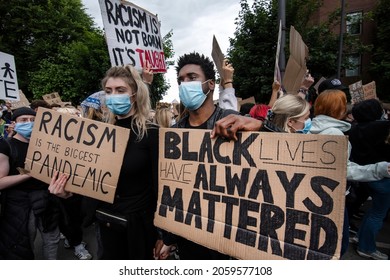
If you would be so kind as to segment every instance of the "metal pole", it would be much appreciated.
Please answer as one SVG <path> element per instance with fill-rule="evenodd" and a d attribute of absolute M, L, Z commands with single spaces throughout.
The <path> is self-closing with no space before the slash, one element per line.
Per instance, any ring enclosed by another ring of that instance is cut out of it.
<path fill-rule="evenodd" d="M 340 26 L 339 45 L 338 57 L 337 70 L 337 78 L 340 79 L 341 75 L 342 54 L 343 50 L 343 37 L 345 26 L 345 0 L 341 0 L 341 13 Z"/>
<path fill-rule="evenodd" d="M 279 67 L 281 75 L 282 81 L 284 76 L 285 70 L 286 61 L 285 54 L 285 32 L 286 28 L 285 7 L 285 0 L 279 0 L 278 11 L 278 27 L 279 25 L 280 20 L 282 25 L 281 40 L 280 48 L 279 61 Z"/>

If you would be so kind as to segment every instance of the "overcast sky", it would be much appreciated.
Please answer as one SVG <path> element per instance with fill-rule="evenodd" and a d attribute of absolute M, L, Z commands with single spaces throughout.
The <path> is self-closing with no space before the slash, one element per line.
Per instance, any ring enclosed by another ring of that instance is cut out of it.
<path fill-rule="evenodd" d="M 175 54 L 174 58 L 175 62 L 180 55 L 194 51 L 204 54 L 211 58 L 212 40 L 215 34 L 222 51 L 226 55 L 229 44 L 229 37 L 233 37 L 235 29 L 235 20 L 238 16 L 240 9 L 239 0 L 135 0 L 131 2 L 157 15 L 161 23 L 161 37 L 165 36 L 170 30 L 173 30 L 172 42 Z M 98 0 L 82 0 L 88 14 L 93 17 L 97 26 L 103 29 L 102 17 Z M 164 102 L 172 102 L 173 98 L 178 100 L 178 87 L 176 81 L 176 73 L 173 67 L 169 67 L 166 77 L 171 86 L 167 94 L 163 99 Z M 213 99 L 217 99 L 216 95 Z"/>

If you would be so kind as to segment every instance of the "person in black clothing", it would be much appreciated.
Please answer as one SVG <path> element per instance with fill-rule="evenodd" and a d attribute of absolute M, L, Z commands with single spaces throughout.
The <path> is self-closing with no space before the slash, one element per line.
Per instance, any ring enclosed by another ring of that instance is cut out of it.
<path fill-rule="evenodd" d="M 178 60 L 178 64 L 176 68 L 179 86 L 179 94 L 180 100 L 187 110 L 187 114 L 176 123 L 173 127 L 181 128 L 202 129 L 212 129 L 218 120 L 230 114 L 239 114 L 239 112 L 232 110 L 225 110 L 213 104 L 213 92 L 215 88 L 215 74 L 214 66 L 210 59 L 195 52 L 181 56 Z M 166 245 L 161 248 L 162 242 L 156 248 L 155 258 L 166 258 L 168 253 L 172 244 L 177 243 L 179 250 L 180 259 L 203 259 L 207 260 L 216 259 L 229 259 L 229 256 L 220 253 L 202 246 L 182 237 L 174 236 L 168 233 L 164 237 L 163 243 Z"/>
<path fill-rule="evenodd" d="M 148 120 L 150 108 L 149 90 L 136 69 L 132 65 L 111 67 L 101 82 L 106 95 L 105 104 L 113 115 L 112 121 L 116 125 L 130 129 L 130 135 L 124 155 L 113 204 L 97 201 L 95 206 L 88 209 L 95 211 L 99 230 L 98 242 L 101 250 L 98 254 L 98 259 L 125 260 L 144 260 L 153 259 L 153 249 L 157 239 L 157 230 L 153 223 L 154 213 L 157 205 L 158 165 L 158 126 Z M 66 196 L 61 175 L 57 180 L 52 180 L 49 191 L 59 196 Z"/>
<path fill-rule="evenodd" d="M 49 194 L 47 190 L 48 185 L 32 177 L 28 174 L 19 170 L 23 170 L 35 117 L 35 111 L 27 107 L 22 107 L 13 112 L 12 119 L 15 123 L 15 129 L 16 133 L 10 140 L 3 140 L 0 144 L 0 190 L 2 193 L 2 216 L 0 219 L 0 259 L 34 259 L 34 242 L 37 229 L 41 232 L 43 248 L 43 254 L 45 259 L 56 259 L 59 239 L 58 219 L 59 215 L 59 210 L 57 206 L 57 198 Z"/>
<path fill-rule="evenodd" d="M 359 102 L 353 106 L 352 111 L 353 116 L 357 123 L 351 129 L 348 136 L 352 146 L 351 156 L 356 163 L 363 165 L 370 164 L 382 161 L 390 161 L 390 146 L 387 141 L 390 131 L 390 122 L 383 117 L 385 113 L 379 101 L 375 99 L 370 99 Z M 357 241 L 358 245 L 357 253 L 361 256 L 374 259 L 388 259 L 387 255 L 377 250 L 376 245 L 376 237 L 383 225 L 383 222 L 390 208 L 390 179 L 384 179 L 374 182 L 368 182 L 366 186 L 358 186 L 361 188 L 367 188 L 372 199 L 372 206 L 365 214 L 359 228 Z"/>

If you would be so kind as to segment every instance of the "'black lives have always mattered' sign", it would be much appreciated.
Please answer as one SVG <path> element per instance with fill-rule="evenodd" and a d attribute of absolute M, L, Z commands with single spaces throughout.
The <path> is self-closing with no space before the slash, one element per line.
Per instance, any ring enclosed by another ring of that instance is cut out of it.
<path fill-rule="evenodd" d="M 43 108 L 39 108 L 34 124 L 33 132 L 30 141 L 25 164 L 25 168 L 30 171 L 32 176 L 49 184 L 55 170 L 69 175 L 65 190 L 109 202 L 113 202 L 125 150 L 131 130 L 70 115 Z"/>
<path fill-rule="evenodd" d="M 163 47 L 163 43 L 160 30 L 160 23 L 157 16 L 142 8 L 132 3 L 121 0 L 99 0 L 105 32 L 111 63 L 114 66 L 129 64 L 134 65 L 137 69 L 141 69 L 147 61 L 154 73 L 163 73 L 167 72 Z"/>
<path fill-rule="evenodd" d="M 221 138 L 211 139 L 209 130 L 160 129 L 159 172 L 159 189 L 157 210 L 155 216 L 155 225 L 164 229 L 210 248 L 240 259 L 338 259 L 340 254 L 346 183 L 347 139 L 342 136 L 310 135 L 280 133 L 242 132 L 235 143 Z"/>

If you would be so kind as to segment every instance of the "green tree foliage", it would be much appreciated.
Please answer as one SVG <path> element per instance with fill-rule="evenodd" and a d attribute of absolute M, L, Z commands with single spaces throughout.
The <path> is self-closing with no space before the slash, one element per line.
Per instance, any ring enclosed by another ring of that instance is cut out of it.
<path fill-rule="evenodd" d="M 59 47 L 57 56 L 41 60 L 39 64 L 39 70 L 30 73 L 30 83 L 29 87 L 34 94 L 34 98 L 38 99 L 45 94 L 58 91 L 63 101 L 72 101 L 73 104 L 77 105 L 89 95 L 101 89 L 100 81 L 109 67 L 110 63 L 107 51 L 107 47 L 103 36 L 97 29 L 93 32 L 86 32 L 82 40 L 75 41 Z"/>
<path fill-rule="evenodd" d="M 42 95 L 58 91 L 63 101 L 71 101 L 76 106 L 89 95 L 101 89 L 100 81 L 110 65 L 106 42 L 102 30 L 95 27 L 93 21 L 85 12 L 80 0 L 36 0 L 32 1 L 18 0 L 8 1 L 0 0 L 0 51 L 14 55 L 17 69 L 19 86 L 29 99 L 42 97 Z M 169 87 L 162 74 L 156 74 L 151 89 L 151 99 L 153 105 L 161 99 Z M 164 51 L 168 66 L 174 63 L 168 59 L 173 58 L 172 31 L 163 38 L 164 46 Z"/>
<path fill-rule="evenodd" d="M 93 32 L 93 20 L 82 10 L 82 5 L 80 0 L 36 0 L 32 1 L 18 0 L 9 1 L 0 0 L 0 50 L 15 56 L 15 61 L 18 73 L 18 79 L 19 87 L 25 92 L 28 97 L 32 97 L 32 93 L 28 91 L 30 83 L 30 75 L 41 68 L 41 61 L 47 59 L 54 59 L 66 45 L 82 40 L 87 32 Z"/>
<path fill-rule="evenodd" d="M 165 80 L 164 74 L 155 74 L 153 80 L 153 82 L 150 88 L 151 94 L 151 100 L 152 108 L 156 108 L 156 103 L 160 101 L 166 93 L 169 88 L 170 88 L 170 84 Z M 170 66 L 174 65 L 174 61 L 170 59 L 172 59 L 174 55 L 173 48 L 173 44 L 171 39 L 173 34 L 172 30 L 166 34 L 163 38 L 163 46 L 167 69 Z"/>
<path fill-rule="evenodd" d="M 374 14 L 374 19 L 377 24 L 377 32 L 375 40 L 372 58 L 371 73 L 373 78 L 376 82 L 377 87 L 377 91 L 379 98 L 385 101 L 390 102 L 390 96 L 388 92 L 388 86 L 390 83 L 390 19 L 389 15 L 390 13 L 390 2 L 387 0 L 380 0 Z"/>
<path fill-rule="evenodd" d="M 276 24 L 277 12 L 274 8 L 272 2 L 264 0 L 259 1 L 255 1 L 252 7 L 249 6 L 246 0 L 241 0 L 241 9 L 236 24 L 235 38 L 230 38 L 230 48 L 228 51 L 228 57 L 233 64 L 235 70 L 234 85 L 238 96 L 244 99 L 249 97 L 254 96 L 257 102 L 261 102 L 270 98 L 275 59 L 276 48 L 276 44 L 278 33 Z"/>
<path fill-rule="evenodd" d="M 270 96 L 273 77 L 278 30 L 277 14 L 278 6 L 278 0 L 256 0 L 250 9 L 247 0 L 241 0 L 241 9 L 236 24 L 235 38 L 230 39 L 230 48 L 228 54 L 235 68 L 235 75 L 234 82 L 238 97 L 246 98 L 254 95 L 257 102 L 268 103 Z M 303 40 L 309 49 L 309 55 L 306 65 L 316 79 L 334 76 L 337 72 L 339 36 L 333 32 L 340 29 L 340 9 L 333 11 L 325 22 L 318 24 L 313 24 L 318 8 L 323 5 L 323 1 L 313 0 L 288 0 L 286 4 L 286 43 L 285 48 L 286 64 L 289 56 L 289 34 L 290 26 L 294 26 L 301 35 Z M 349 67 L 345 55 L 351 52 L 360 53 L 369 51 L 370 46 L 365 46 L 359 41 L 359 37 L 344 34 L 344 45 L 342 67 Z"/>

